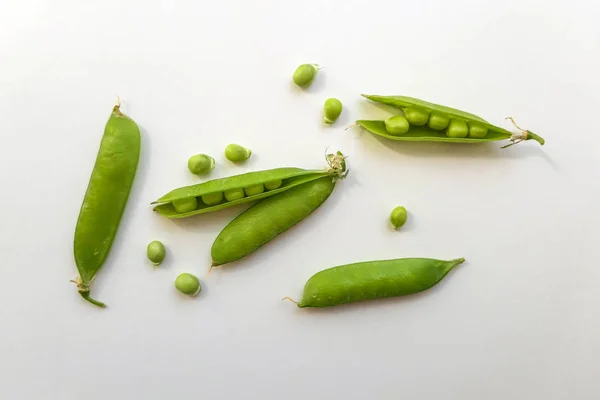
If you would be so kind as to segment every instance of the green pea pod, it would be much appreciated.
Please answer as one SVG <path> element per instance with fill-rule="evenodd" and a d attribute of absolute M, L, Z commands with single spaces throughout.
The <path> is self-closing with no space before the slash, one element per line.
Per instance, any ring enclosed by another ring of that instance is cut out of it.
<path fill-rule="evenodd" d="M 401 258 L 397 259 L 372 261 L 342 265 L 323 270 L 313 275 L 305 284 L 301 300 L 298 302 L 288 297 L 283 298 L 295 302 L 298 307 L 328 307 L 368 300 L 378 299 L 408 295 L 423 291 L 432 287 L 438 283 L 456 266 L 464 262 L 464 257 L 448 261 L 428 258 Z"/>
<path fill-rule="evenodd" d="M 221 232 L 215 240 L 211 248 L 212 266 L 219 266 L 236 261 L 252 253 L 304 219 L 326 201 L 333 191 L 337 181 L 345 177 L 346 173 L 344 157 L 338 151 L 338 155 L 330 155 L 330 162 L 334 165 L 338 165 L 342 173 L 336 176 L 323 176 L 261 201 L 248 209 L 232 220 Z"/>
<path fill-rule="evenodd" d="M 109 253 L 128 199 L 131 187 L 136 173 L 140 152 L 141 140 L 139 128 L 133 120 L 121 112 L 119 104 L 114 107 L 111 115 L 106 124 L 100 146 L 79 214 L 74 235 L 74 258 L 80 275 L 75 282 L 82 297 L 91 303 L 104 308 L 106 304 L 90 298 L 90 286 L 95 276 L 102 266 Z"/>
<path fill-rule="evenodd" d="M 509 144 L 502 147 L 507 147 L 525 140 L 534 140 L 544 146 L 546 140 L 531 131 L 520 129 L 513 120 L 509 118 L 519 131 L 515 133 L 489 123 L 479 116 L 457 109 L 406 96 L 389 96 L 367 95 L 363 94 L 362 96 L 372 101 L 403 110 L 417 106 L 424 108 L 430 112 L 434 112 L 438 115 L 443 114 L 452 119 L 471 123 L 475 122 L 481 132 L 488 131 L 484 134 L 470 137 L 449 137 L 446 133 L 427 126 L 411 126 L 407 133 L 401 136 L 391 135 L 385 130 L 385 121 L 369 120 L 359 120 L 355 123 L 369 132 L 392 140 L 405 141 L 443 142 L 454 143 L 480 143 L 503 140 L 511 140 Z"/>

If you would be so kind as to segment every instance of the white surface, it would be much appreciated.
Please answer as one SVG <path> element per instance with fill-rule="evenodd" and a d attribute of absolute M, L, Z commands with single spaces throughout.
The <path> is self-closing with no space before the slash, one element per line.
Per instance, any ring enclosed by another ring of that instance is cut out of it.
<path fill-rule="evenodd" d="M 598 254 L 600 188 L 598 110 L 600 103 L 598 2 L 586 1 L 419 2 L 375 1 L 99 1 L 4 1 L 0 7 L 0 113 L 1 117 L 0 178 L 2 184 L 0 304 L 0 399 L 156 399 L 179 398 L 243 399 L 590 399 L 599 397 L 600 301 Z M 173 279 L 184 270 L 205 278 L 213 239 L 239 208 L 174 223 L 152 213 L 148 203 L 172 188 L 201 181 L 186 171 L 187 157 L 200 151 L 214 155 L 218 163 L 211 178 L 284 165 L 321 168 L 326 147 L 347 153 L 351 174 L 316 213 L 238 265 L 216 270 L 204 282 L 204 291 L 198 299 L 183 298 L 173 289 Z M 81 300 L 69 280 L 77 276 L 72 256 L 73 230 L 103 130 L 117 93 L 124 100 L 123 110 L 142 126 L 143 151 L 132 195 L 110 256 L 93 285 L 93 295 L 110 306 L 102 311 Z M 359 130 L 343 131 L 354 119 L 390 115 L 359 97 L 360 93 L 409 95 L 467 110 L 505 127 L 507 114 L 548 140 L 545 147 L 530 142 L 501 151 L 498 143 L 480 146 L 388 143 Z M 438 286 L 422 295 L 318 311 L 297 309 L 282 296 L 298 297 L 306 280 L 318 270 L 348 262 L 409 256 L 468 259 Z M 326 66 L 306 93 L 291 85 L 293 69 L 307 61 Z M 221 153 L 229 142 L 239 142 L 255 150 L 251 160 L 241 168 L 228 164 Z M 346 107 L 338 124 L 326 128 L 321 123 L 321 105 L 330 95 L 340 98 Z M 145 245 L 158 238 L 169 248 L 165 264 L 154 271 L 145 258 Z M 392 232 L 387 225 L 388 212 L 399 203 L 407 206 L 411 219 L 401 231 Z"/>

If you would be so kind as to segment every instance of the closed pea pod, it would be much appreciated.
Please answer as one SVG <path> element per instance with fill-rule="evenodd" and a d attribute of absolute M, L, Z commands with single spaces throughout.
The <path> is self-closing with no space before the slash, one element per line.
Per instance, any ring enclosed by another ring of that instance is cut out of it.
<path fill-rule="evenodd" d="M 299 307 L 330 307 L 355 302 L 408 295 L 420 292 L 430 288 L 438 283 L 456 266 L 464 262 L 464 257 L 452 260 L 441 260 L 429 258 L 400 258 L 396 259 L 371 261 L 341 265 L 323 270 L 313 275 L 305 284 L 301 300 L 295 304 Z M 283 298 L 296 302 L 288 297 Z"/>
<path fill-rule="evenodd" d="M 78 291 L 83 298 L 93 304 L 104 308 L 106 304 L 90 298 L 90 285 L 107 258 L 119 226 L 130 192 L 135 177 L 140 153 L 141 139 L 139 128 L 135 122 L 120 111 L 120 104 L 116 104 L 106 124 L 100 146 L 83 201 L 76 225 L 74 237 L 74 256 L 79 275 L 76 280 Z"/>

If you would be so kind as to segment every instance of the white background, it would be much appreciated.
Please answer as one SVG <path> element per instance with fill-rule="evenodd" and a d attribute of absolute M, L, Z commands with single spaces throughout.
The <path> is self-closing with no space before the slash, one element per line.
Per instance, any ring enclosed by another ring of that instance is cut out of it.
<path fill-rule="evenodd" d="M 600 268 L 598 264 L 600 186 L 598 113 L 600 104 L 600 33 L 597 2 L 589 1 L 347 1 L 69 1 L 2 1 L 0 8 L 0 175 L 2 197 L 0 211 L 0 399 L 172 399 L 179 398 L 244 399 L 598 399 L 600 386 Z M 153 213 L 149 203 L 173 188 L 202 181 L 186 170 L 187 157 L 200 151 L 213 155 L 218 163 L 210 178 L 282 166 L 321 168 L 326 148 L 347 153 L 351 174 L 315 214 L 241 262 L 215 270 L 206 279 L 212 242 L 222 227 L 243 208 L 173 222 Z M 123 100 L 123 109 L 142 128 L 142 153 L 133 190 L 113 248 L 92 289 L 93 296 L 109 304 L 106 310 L 84 303 L 69 280 L 77 276 L 72 254 L 73 230 L 104 127 L 117 95 Z M 392 114 L 362 99 L 359 93 L 407 95 L 463 109 L 508 128 L 507 115 L 547 139 L 543 147 L 532 141 L 500 151 L 500 143 L 469 145 L 387 142 L 358 129 L 343 131 L 357 118 L 383 118 Z M 431 290 L 414 296 L 321 310 L 299 309 L 281 297 L 298 297 L 307 278 L 323 268 L 358 261 L 412 256 L 468 259 Z M 173 279 L 184 270 L 202 277 L 204 290 L 197 299 L 186 298 L 174 290 Z M 325 65 L 309 90 L 303 91 L 291 85 L 291 74 L 301 62 Z M 322 102 L 335 95 L 346 106 L 338 123 L 326 128 L 321 122 Z M 250 161 L 240 168 L 225 161 L 222 149 L 233 141 L 253 149 Z M 144 256 L 148 241 L 163 240 L 169 253 L 162 267 L 153 269 Z M 396 233 L 387 225 L 388 212 L 401 203 L 411 212 L 408 224 Z"/>

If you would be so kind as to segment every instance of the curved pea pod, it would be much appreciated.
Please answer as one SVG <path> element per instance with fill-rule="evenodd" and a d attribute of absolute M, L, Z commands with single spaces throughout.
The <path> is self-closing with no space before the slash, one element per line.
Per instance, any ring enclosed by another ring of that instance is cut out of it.
<path fill-rule="evenodd" d="M 292 167 L 285 167 L 260 171 L 256 171 L 208 181 L 198 184 L 178 188 L 171 191 L 152 203 L 156 205 L 153 210 L 168 218 L 183 218 L 205 213 L 216 211 L 242 204 L 255 201 L 276 195 L 308 182 L 324 177 L 339 175 L 338 170 L 330 165 L 329 169 L 317 170 L 310 170 Z M 191 197 L 198 198 L 196 209 L 178 213 L 172 203 Z M 226 192 L 225 201 L 218 204 L 208 205 L 201 200 L 203 196 L 211 195 Z M 252 191 L 253 195 L 228 196 L 235 192 L 242 193 L 243 189 L 265 185 L 276 188 L 259 192 Z M 281 180 L 280 186 L 269 184 L 276 182 L 278 185 Z"/>
<path fill-rule="evenodd" d="M 212 267 L 222 265 L 236 261 L 254 252 L 307 217 L 327 200 L 333 191 L 338 180 L 346 176 L 345 162 L 340 152 L 330 161 L 339 165 L 339 174 L 335 176 L 324 176 L 263 200 L 249 208 L 231 221 L 220 233 L 215 240 L 211 249 Z"/>
<path fill-rule="evenodd" d="M 120 106 L 116 104 L 105 126 L 104 132 L 80 211 L 76 225 L 74 237 L 74 256 L 79 274 L 78 278 L 73 282 L 77 284 L 78 291 L 83 298 L 93 304 L 105 308 L 105 304 L 90 298 L 90 285 L 107 258 L 123 214 L 136 173 L 140 153 L 141 139 L 140 130 L 135 122 L 120 111 Z"/>
<path fill-rule="evenodd" d="M 313 275 L 305 284 L 301 300 L 295 304 L 299 307 L 328 307 L 368 300 L 409 295 L 423 291 L 432 287 L 438 283 L 456 266 L 464 262 L 464 257 L 452 260 L 441 260 L 429 258 L 400 258 L 387 260 L 369 261 L 342 265 L 323 270 Z M 284 298 L 295 302 L 292 298 Z"/>
<path fill-rule="evenodd" d="M 510 139 L 511 143 L 502 147 L 507 147 L 525 140 L 535 140 L 541 145 L 545 145 L 545 140 L 533 132 L 519 128 L 509 116 L 509 118 L 518 130 L 518 132 L 512 132 L 500 127 L 491 124 L 479 116 L 457 109 L 406 96 L 384 96 L 363 94 L 362 96 L 372 101 L 403 110 L 416 106 L 424 108 L 430 112 L 440 113 L 454 119 L 477 125 L 479 132 L 488 131 L 482 135 L 471 135 L 471 137 L 459 138 L 448 137 L 444 132 L 432 129 L 428 126 L 411 126 L 407 134 L 400 136 L 391 136 L 385 129 L 385 123 L 382 131 L 380 122 L 385 121 L 367 120 L 360 120 L 355 123 L 369 132 L 389 139 L 403 141 L 415 141 L 461 143 L 480 143 Z"/>

